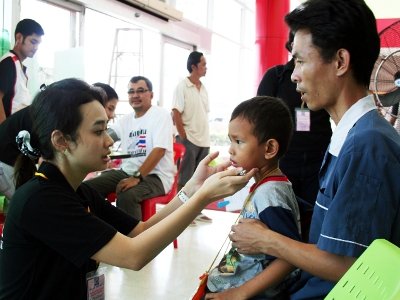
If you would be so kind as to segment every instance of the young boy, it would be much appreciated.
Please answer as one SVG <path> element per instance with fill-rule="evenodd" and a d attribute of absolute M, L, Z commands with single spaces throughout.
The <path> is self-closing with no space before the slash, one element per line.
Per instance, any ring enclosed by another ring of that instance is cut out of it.
<path fill-rule="evenodd" d="M 243 102 L 236 107 L 232 114 L 229 126 L 229 138 L 231 142 L 229 153 L 233 167 L 242 167 L 245 171 L 256 167 L 259 171 L 254 176 L 255 181 L 246 200 L 241 214 L 242 218 L 251 218 L 260 220 L 271 229 L 294 239 L 300 240 L 300 221 L 298 205 L 291 184 L 279 168 L 279 160 L 286 152 L 292 133 L 293 126 L 289 110 L 282 100 L 273 97 L 261 96 Z M 207 284 L 207 289 L 215 294 L 206 294 L 205 299 L 282 299 L 288 295 L 287 290 L 291 282 L 295 279 L 297 272 L 294 267 L 283 260 L 267 255 L 241 255 L 233 247 L 218 266 L 210 272 Z"/>

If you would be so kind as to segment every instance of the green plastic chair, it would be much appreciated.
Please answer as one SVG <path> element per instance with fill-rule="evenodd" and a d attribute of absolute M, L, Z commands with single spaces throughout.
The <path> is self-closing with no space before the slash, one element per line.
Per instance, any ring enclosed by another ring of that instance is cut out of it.
<path fill-rule="evenodd" d="M 324 300 L 400 300 L 400 248 L 384 239 L 377 239 L 372 243 L 338 282 Z"/>

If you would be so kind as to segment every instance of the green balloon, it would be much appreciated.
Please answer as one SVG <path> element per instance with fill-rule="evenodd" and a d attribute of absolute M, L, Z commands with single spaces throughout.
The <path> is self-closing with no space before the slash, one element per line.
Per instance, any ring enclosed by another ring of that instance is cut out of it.
<path fill-rule="evenodd" d="M 9 33 L 6 29 L 2 29 L 0 37 L 0 56 L 2 56 L 10 50 L 11 48 L 10 38 Z"/>

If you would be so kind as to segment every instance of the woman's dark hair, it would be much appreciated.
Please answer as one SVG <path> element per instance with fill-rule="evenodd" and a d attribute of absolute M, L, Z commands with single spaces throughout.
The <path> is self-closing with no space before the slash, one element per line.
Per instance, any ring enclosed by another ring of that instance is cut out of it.
<path fill-rule="evenodd" d="M 368 86 L 370 82 L 370 78 L 372 71 L 380 50 L 380 42 L 377 30 L 375 17 L 370 9 L 363 0 L 308 0 L 295 9 L 286 16 L 285 20 L 291 31 L 295 32 L 299 30 L 308 30 L 312 36 L 312 42 L 319 50 L 319 52 L 325 62 L 330 62 L 338 50 L 342 48 L 348 50 L 351 58 L 350 62 L 352 72 L 356 81 L 360 84 Z"/>
<path fill-rule="evenodd" d="M 240 117 L 248 121 L 254 128 L 253 133 L 260 144 L 270 139 L 275 139 L 279 144 L 279 150 L 277 156 L 279 158 L 283 156 L 286 152 L 293 133 L 293 123 L 290 111 L 286 104 L 281 99 L 267 96 L 258 96 L 242 102 L 232 112 L 230 121 Z"/>
<path fill-rule="evenodd" d="M 14 167 L 14 173 L 15 187 L 17 188 L 32 178 L 32 177 L 37 170 L 36 167 L 36 162 L 38 161 L 32 161 L 29 157 L 24 155 L 22 154 L 23 153 L 19 154 L 15 162 Z"/>
<path fill-rule="evenodd" d="M 192 65 L 197 65 L 201 60 L 201 56 L 202 58 L 203 54 L 202 52 L 194 51 L 190 53 L 187 60 L 187 69 L 190 74 L 192 71 Z"/>
<path fill-rule="evenodd" d="M 104 107 L 104 100 L 99 90 L 83 81 L 78 79 L 71 78 L 56 82 L 48 86 L 37 94 L 31 105 L 31 115 L 33 122 L 33 133 L 37 137 L 41 156 L 45 159 L 51 160 L 56 156 L 51 141 L 51 135 L 54 130 L 59 130 L 74 143 L 78 139 L 77 131 L 82 121 L 82 116 L 80 110 L 81 105 L 95 101 L 99 101 Z M 28 166 L 28 162 L 33 166 L 35 162 L 23 158 L 22 160 L 18 159 L 14 167 L 17 175 L 15 179 L 17 187 L 22 184 L 28 179 L 32 177 L 32 172 L 29 177 L 29 170 L 34 170 L 34 168 Z M 20 176 L 24 175 L 25 179 Z M 20 171 L 23 168 L 24 172 Z"/>
<path fill-rule="evenodd" d="M 109 85 L 104 83 L 98 82 L 96 83 L 94 83 L 93 86 L 101 88 L 106 93 L 106 97 L 105 102 L 106 103 L 111 100 L 114 99 L 119 99 L 118 95 L 114 89 Z"/>

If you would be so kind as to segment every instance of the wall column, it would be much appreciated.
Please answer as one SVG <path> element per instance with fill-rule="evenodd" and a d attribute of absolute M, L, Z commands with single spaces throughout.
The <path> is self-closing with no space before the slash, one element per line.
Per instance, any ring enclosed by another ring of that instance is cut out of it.
<path fill-rule="evenodd" d="M 282 64 L 287 62 L 288 54 L 285 45 L 288 35 L 288 29 L 286 24 L 284 21 L 284 16 L 290 11 L 290 0 L 256 0 L 256 43 L 257 53 L 259 60 L 258 71 L 258 83 L 267 69 L 277 64 Z"/>

